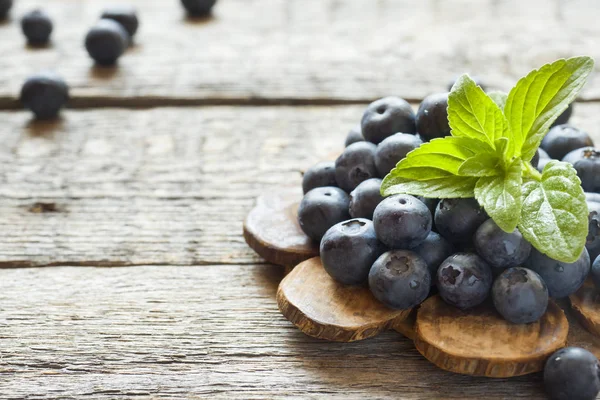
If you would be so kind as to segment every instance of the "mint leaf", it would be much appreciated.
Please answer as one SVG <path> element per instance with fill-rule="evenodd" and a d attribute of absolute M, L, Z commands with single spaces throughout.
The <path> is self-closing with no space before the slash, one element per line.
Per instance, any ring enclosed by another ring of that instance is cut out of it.
<path fill-rule="evenodd" d="M 488 95 L 501 110 L 505 110 L 504 109 L 508 95 L 507 93 L 500 91 L 492 91 L 494 92 L 489 92 Z"/>
<path fill-rule="evenodd" d="M 501 161 L 495 154 L 485 153 L 481 153 L 469 158 L 461 164 L 458 170 L 458 174 L 462 176 L 482 177 L 483 176 L 497 176 L 503 172 L 501 168 L 499 168 Z"/>
<path fill-rule="evenodd" d="M 545 167 L 542 174 L 541 181 L 533 180 L 527 181 L 522 187 L 522 207 L 519 228 L 524 237 L 528 241 L 538 250 L 551 258 L 564 262 L 570 263 L 577 260 L 584 248 L 588 231 L 588 210 L 584 192 L 580 185 L 580 181 L 573 167 L 566 162 L 551 161 Z"/>
<path fill-rule="evenodd" d="M 433 198 L 470 198 L 474 197 L 474 189 L 478 178 L 455 176 L 449 176 L 420 181 L 399 177 L 395 177 L 390 174 L 383 180 L 381 187 L 381 192 L 383 196 L 387 196 L 395 194 L 408 194 Z"/>
<path fill-rule="evenodd" d="M 448 99 L 448 119 L 451 130 L 451 134 L 456 137 L 470 137 L 487 143 L 493 147 L 496 140 L 502 137 L 508 137 L 508 124 L 501 110 L 493 100 L 467 75 L 463 75 L 456 82 Z"/>
<path fill-rule="evenodd" d="M 531 161 L 543 137 L 547 132 L 551 125 L 576 97 L 585 83 L 587 77 L 592 70 L 594 63 L 590 57 L 577 57 L 566 60 L 562 59 L 533 71 L 519 81 L 515 87 L 509 93 L 504 110 L 507 119 L 511 129 L 517 151 L 520 149 L 520 153 L 524 161 Z"/>
<path fill-rule="evenodd" d="M 500 175 L 491 177 L 483 177 L 478 180 L 474 191 L 475 197 L 479 203 L 502 230 L 511 233 L 517 226 L 521 217 L 521 195 L 522 177 L 521 160 L 516 158 L 505 172 Z"/>

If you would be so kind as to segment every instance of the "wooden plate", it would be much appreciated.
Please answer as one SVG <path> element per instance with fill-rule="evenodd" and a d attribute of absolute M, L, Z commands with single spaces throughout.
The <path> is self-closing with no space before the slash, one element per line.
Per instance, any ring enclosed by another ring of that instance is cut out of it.
<path fill-rule="evenodd" d="M 583 326 L 592 334 L 600 336 L 600 292 L 595 287 L 591 279 L 588 279 L 580 289 L 574 294 L 569 297 L 573 311 Z"/>
<path fill-rule="evenodd" d="M 325 271 L 318 256 L 303 262 L 293 269 L 281 282 L 277 292 L 277 300 L 279 308 L 283 315 L 307 335 L 318 338 L 332 341 L 347 342 L 360 340 L 372 337 L 405 319 L 410 315 L 411 310 L 391 310 L 375 299 L 367 287 L 341 285 L 333 280 Z"/>
<path fill-rule="evenodd" d="M 278 195 L 262 196 L 257 200 L 257 204 L 250 212 L 245 220 L 243 229 L 244 237 L 248 245 L 262 257 L 270 263 L 287 267 L 293 267 L 302 262 L 319 254 L 319 246 L 304 234 L 297 221 L 297 209 L 300 198 L 292 197 L 285 197 Z"/>
<path fill-rule="evenodd" d="M 420 353 L 440 368 L 462 374 L 500 378 L 523 375 L 541 371 L 548 356 L 566 344 L 569 327 L 564 312 L 551 300 L 547 312 L 539 321 L 529 324 L 513 324 L 505 320 L 496 312 L 490 302 L 465 312 L 447 304 L 438 296 L 434 296 L 423 303 L 417 312 L 415 345 Z"/>

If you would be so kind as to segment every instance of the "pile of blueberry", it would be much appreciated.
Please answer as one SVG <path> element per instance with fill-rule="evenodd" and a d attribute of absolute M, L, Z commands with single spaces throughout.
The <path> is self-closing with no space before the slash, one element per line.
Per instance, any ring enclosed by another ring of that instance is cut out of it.
<path fill-rule="evenodd" d="M 447 116 L 448 93 L 440 93 L 426 97 L 415 114 L 407 101 L 397 97 L 386 97 L 371 103 L 365 111 L 360 124 L 348 133 L 345 149 L 335 162 L 320 162 L 307 170 L 302 181 L 304 195 L 298 210 L 298 221 L 305 234 L 320 244 L 320 255 L 324 268 L 333 279 L 345 285 L 367 285 L 377 299 L 390 308 L 405 309 L 416 307 L 432 294 L 438 293 L 450 305 L 466 310 L 491 300 L 499 314 L 512 323 L 525 324 L 539 320 L 544 314 L 550 298 L 565 298 L 580 288 L 590 273 L 600 289 L 600 192 L 600 158 L 600 151 L 593 148 L 592 140 L 585 132 L 566 124 L 572 112 L 572 105 L 560 117 L 545 138 L 532 164 L 541 170 L 550 159 L 561 159 L 573 163 L 587 193 L 589 210 L 589 234 L 586 247 L 578 260 L 570 264 L 554 260 L 539 252 L 528 243 L 517 229 L 510 233 L 503 232 L 474 199 L 438 199 L 399 195 L 383 198 L 380 193 L 382 178 L 405 156 L 424 142 L 451 134 Z M 578 350 L 564 350 L 562 365 L 567 365 L 566 355 L 574 354 L 597 369 L 597 359 Z M 600 379 L 595 371 L 594 389 L 600 389 Z"/>

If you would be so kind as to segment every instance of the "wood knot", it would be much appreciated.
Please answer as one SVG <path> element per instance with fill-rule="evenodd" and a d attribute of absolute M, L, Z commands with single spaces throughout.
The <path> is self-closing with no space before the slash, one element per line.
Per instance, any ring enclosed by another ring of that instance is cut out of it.
<path fill-rule="evenodd" d="M 61 211 L 58 206 L 54 203 L 49 203 L 37 202 L 28 208 L 29 212 L 36 213 L 52 213 L 61 212 Z"/>

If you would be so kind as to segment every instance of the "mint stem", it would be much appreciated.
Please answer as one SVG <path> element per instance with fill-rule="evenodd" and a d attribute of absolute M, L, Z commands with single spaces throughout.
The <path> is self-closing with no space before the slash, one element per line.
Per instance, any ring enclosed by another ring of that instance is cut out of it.
<path fill-rule="evenodd" d="M 529 162 L 524 161 L 523 163 L 524 169 L 524 175 L 537 181 L 541 181 L 542 179 L 542 174 Z"/>

